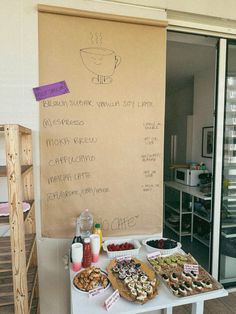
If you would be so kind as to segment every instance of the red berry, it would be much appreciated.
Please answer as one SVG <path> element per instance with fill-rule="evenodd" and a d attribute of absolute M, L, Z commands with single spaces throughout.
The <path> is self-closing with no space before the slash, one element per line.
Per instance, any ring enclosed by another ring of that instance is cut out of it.
<path fill-rule="evenodd" d="M 109 250 L 110 251 L 114 251 L 115 249 L 115 245 L 113 244 L 111 244 Z"/>
<path fill-rule="evenodd" d="M 162 239 L 161 238 L 158 242 L 158 247 L 159 249 L 163 249 L 164 245 L 164 240 Z"/>

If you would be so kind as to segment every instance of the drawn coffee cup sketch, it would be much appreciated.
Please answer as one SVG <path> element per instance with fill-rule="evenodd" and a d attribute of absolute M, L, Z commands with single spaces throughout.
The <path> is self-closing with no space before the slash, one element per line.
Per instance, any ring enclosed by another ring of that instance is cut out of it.
<path fill-rule="evenodd" d="M 113 50 L 108 49 L 99 47 L 95 47 L 97 48 L 84 48 L 80 50 L 80 52 L 83 63 L 88 70 L 93 73 L 97 76 L 92 78 L 92 82 L 96 84 L 107 84 L 112 82 L 112 77 L 111 77 L 114 73 L 116 68 L 117 68 L 121 61 L 121 57 L 117 55 L 116 54 Z"/>

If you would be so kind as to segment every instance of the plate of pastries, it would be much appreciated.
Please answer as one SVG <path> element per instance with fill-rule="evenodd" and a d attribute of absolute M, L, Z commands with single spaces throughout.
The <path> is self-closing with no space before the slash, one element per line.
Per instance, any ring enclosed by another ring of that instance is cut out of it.
<path fill-rule="evenodd" d="M 80 271 L 74 276 L 73 281 L 73 285 L 76 290 L 80 292 L 88 293 L 88 292 L 97 288 L 101 287 L 104 289 L 108 289 L 110 285 L 110 283 L 108 278 L 106 272 L 97 267 L 92 266 Z"/>

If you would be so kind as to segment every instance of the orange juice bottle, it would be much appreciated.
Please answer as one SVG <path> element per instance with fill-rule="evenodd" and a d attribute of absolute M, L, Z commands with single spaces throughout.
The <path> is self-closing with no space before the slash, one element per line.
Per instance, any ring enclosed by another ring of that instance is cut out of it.
<path fill-rule="evenodd" d="M 102 242 L 102 232 L 101 227 L 99 223 L 96 223 L 94 227 L 93 233 L 96 234 L 98 234 L 100 238 L 100 250 L 101 252 Z"/>

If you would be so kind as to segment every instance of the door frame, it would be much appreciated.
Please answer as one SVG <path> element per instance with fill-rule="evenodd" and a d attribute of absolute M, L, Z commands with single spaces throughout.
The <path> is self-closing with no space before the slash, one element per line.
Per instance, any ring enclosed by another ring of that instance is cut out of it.
<path fill-rule="evenodd" d="M 223 164 L 223 149 L 224 127 L 225 94 L 226 82 L 227 43 L 227 39 L 236 39 L 236 32 L 229 28 L 219 28 L 216 26 L 211 27 L 207 24 L 188 22 L 182 20 L 171 19 L 170 15 L 170 11 L 167 11 L 168 26 L 166 31 L 175 31 L 181 33 L 188 33 L 194 35 L 202 35 L 214 37 L 219 39 L 218 50 L 218 57 L 216 77 L 216 90 L 215 94 L 216 98 L 215 103 L 215 130 L 214 134 L 215 142 L 213 170 L 214 177 L 213 186 L 213 192 L 212 207 L 213 211 L 212 222 L 212 235 L 211 240 L 212 244 L 211 257 L 211 267 L 212 275 L 219 280 L 220 268 L 220 244 L 221 222 L 221 208 L 222 186 Z"/>
<path fill-rule="evenodd" d="M 214 167 L 213 165 L 214 172 L 213 193 L 213 197 L 212 208 L 214 208 L 213 213 L 213 218 L 212 225 L 213 229 L 212 240 L 212 274 L 214 277 L 219 279 L 220 267 L 220 245 L 221 223 L 221 211 L 222 189 L 223 165 L 223 153 L 224 131 L 225 102 L 226 77 L 227 47 L 227 40 L 220 38 L 219 42 L 218 53 L 217 79 L 216 92 L 215 122 L 215 140 Z M 219 260 L 215 262 L 215 256 Z"/>

